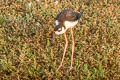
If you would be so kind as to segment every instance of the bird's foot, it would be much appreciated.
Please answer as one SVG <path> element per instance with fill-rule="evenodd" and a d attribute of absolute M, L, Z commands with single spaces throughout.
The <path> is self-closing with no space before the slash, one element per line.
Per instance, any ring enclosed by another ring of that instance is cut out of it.
<path fill-rule="evenodd" d="M 72 71 L 73 67 L 71 66 L 69 70 L 70 71 Z"/>
<path fill-rule="evenodd" d="M 62 63 L 61 66 L 60 64 L 57 70 L 58 70 L 62 67 Z"/>
<path fill-rule="evenodd" d="M 69 71 L 72 76 L 73 71 L 73 67 L 71 66 L 69 70 Z"/>

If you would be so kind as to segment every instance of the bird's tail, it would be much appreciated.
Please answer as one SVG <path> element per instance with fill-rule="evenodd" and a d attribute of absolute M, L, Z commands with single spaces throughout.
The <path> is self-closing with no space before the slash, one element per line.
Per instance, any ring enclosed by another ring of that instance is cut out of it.
<path fill-rule="evenodd" d="M 80 19 L 83 13 L 81 11 L 78 15 L 78 19 Z"/>

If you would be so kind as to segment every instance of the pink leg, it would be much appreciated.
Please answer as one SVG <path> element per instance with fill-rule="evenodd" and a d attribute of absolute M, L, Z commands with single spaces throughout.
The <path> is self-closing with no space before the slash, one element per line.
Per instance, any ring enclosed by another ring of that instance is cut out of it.
<path fill-rule="evenodd" d="M 72 50 L 71 63 L 70 69 L 71 71 L 73 67 L 72 64 L 73 66 L 73 61 L 74 49 L 75 45 L 74 41 L 73 32 L 72 27 L 71 29 L 72 41 Z"/>
<path fill-rule="evenodd" d="M 64 33 L 65 43 L 66 41 L 64 51 L 61 63 L 58 68 L 58 70 L 61 68 L 63 63 L 64 63 L 64 59 L 66 51 L 68 45 L 67 36 L 66 38 L 66 33 Z"/>

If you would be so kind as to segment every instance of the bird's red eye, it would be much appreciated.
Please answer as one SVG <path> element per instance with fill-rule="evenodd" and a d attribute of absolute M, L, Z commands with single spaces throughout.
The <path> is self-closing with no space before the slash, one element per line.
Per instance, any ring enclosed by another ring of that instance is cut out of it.
<path fill-rule="evenodd" d="M 61 30 L 61 28 L 59 28 L 58 31 L 59 33 Z"/>

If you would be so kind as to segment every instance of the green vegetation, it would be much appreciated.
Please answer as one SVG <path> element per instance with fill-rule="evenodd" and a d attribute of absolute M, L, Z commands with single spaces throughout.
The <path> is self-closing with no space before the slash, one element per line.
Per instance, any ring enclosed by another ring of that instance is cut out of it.
<path fill-rule="evenodd" d="M 35 0 L 1 0 L 0 3 L 0 80 L 120 80 L 120 0 L 58 0 L 58 5 L 55 4 L 54 0 L 41 0 L 38 2 Z M 70 31 L 68 29 L 67 34 L 69 41 L 69 49 L 68 47 L 64 65 L 60 71 L 56 71 L 61 61 L 62 56 L 64 48 L 64 36 L 62 35 L 58 36 L 53 42 L 52 39 L 53 30 L 55 26 L 54 21 L 57 13 L 63 9 L 67 9 L 65 8 L 72 9 L 78 11 L 83 12 L 83 16 L 77 25 L 74 29 L 75 45 L 74 66 L 72 74 L 69 72 L 71 51 L 72 52 Z"/>

